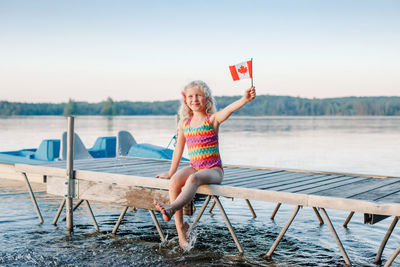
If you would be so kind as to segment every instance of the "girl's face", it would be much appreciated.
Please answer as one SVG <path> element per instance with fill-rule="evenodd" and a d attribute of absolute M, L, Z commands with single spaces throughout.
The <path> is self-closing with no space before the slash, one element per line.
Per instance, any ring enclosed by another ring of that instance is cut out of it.
<path fill-rule="evenodd" d="M 206 108 L 207 100 L 202 90 L 198 88 L 194 87 L 189 87 L 191 88 L 186 89 L 186 102 L 190 109 L 194 112 L 205 112 Z"/>

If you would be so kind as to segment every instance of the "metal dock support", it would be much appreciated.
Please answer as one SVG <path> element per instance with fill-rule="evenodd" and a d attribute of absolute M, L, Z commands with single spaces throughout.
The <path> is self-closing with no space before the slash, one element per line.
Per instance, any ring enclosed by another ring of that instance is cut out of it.
<path fill-rule="evenodd" d="M 239 242 L 232 226 L 219 199 L 218 196 L 213 196 L 213 197 L 216 201 L 219 208 L 221 212 L 227 226 L 231 234 L 238 249 L 240 254 L 243 254 L 243 250 Z"/>
<path fill-rule="evenodd" d="M 212 196 L 214 198 L 214 202 L 217 204 L 222 215 L 234 241 L 240 254 L 243 254 L 243 250 L 240 244 L 232 226 L 226 213 L 218 197 L 219 196 L 214 196 L 208 195 L 202 206 L 202 207 L 199 212 L 199 213 L 192 224 L 193 225 L 189 228 L 191 229 L 195 228 L 197 224 L 204 212 Z"/>
<path fill-rule="evenodd" d="M 297 214 L 301 206 L 297 205 L 295 209 L 291 216 L 286 223 L 284 227 L 281 231 L 277 238 L 270 249 L 266 255 L 267 258 L 270 258 L 273 253 L 283 237 L 293 221 Z"/>
<path fill-rule="evenodd" d="M 165 237 L 162 231 L 162 228 L 160 226 L 156 216 L 155 215 L 153 210 L 149 210 L 149 212 L 151 215 L 153 221 L 160 236 L 162 242 L 166 241 L 165 240 Z"/>
<path fill-rule="evenodd" d="M 343 225 L 343 227 L 347 228 L 348 223 L 349 223 L 352 218 L 354 214 L 354 210 L 353 212 L 352 210 L 346 219 Z"/>
<path fill-rule="evenodd" d="M 112 234 L 116 234 L 117 231 L 127 211 L 129 207 L 127 206 L 126 206 L 121 213 L 118 220 L 113 229 Z"/>
<path fill-rule="evenodd" d="M 324 208 L 320 208 L 321 211 L 324 218 L 327 222 L 329 228 L 336 242 L 347 265 L 351 265 L 351 263 L 345 250 L 341 242 L 329 217 Z"/>
<path fill-rule="evenodd" d="M 396 258 L 400 252 L 400 246 L 398 246 L 394 253 L 392 255 L 385 264 L 384 267 L 388 267 L 391 266 L 391 265 Z"/>
<path fill-rule="evenodd" d="M 165 236 L 162 231 L 162 229 L 159 223 L 153 210 L 148 210 L 150 214 L 158 232 L 160 236 L 161 241 L 165 241 Z M 111 233 L 115 235 L 125 215 L 129 208 L 130 207 L 126 206 L 121 213 L 118 220 L 115 225 Z"/>
<path fill-rule="evenodd" d="M 249 200 L 247 199 L 245 199 L 246 202 L 252 214 L 253 218 L 256 218 L 257 217 L 255 212 Z M 214 200 L 210 208 L 209 209 L 209 213 L 212 213 L 212 211 L 214 208 L 216 204 L 216 200 Z"/>
<path fill-rule="evenodd" d="M 58 222 L 59 217 L 61 214 L 64 208 L 66 202 L 65 197 L 60 205 L 56 215 L 52 223 L 52 224 L 56 226 L 57 224 L 57 220 Z"/>
<path fill-rule="evenodd" d="M 97 231 L 99 231 L 99 227 L 96 220 L 90 205 L 88 200 L 85 200 L 85 202 L 88 208 L 89 213 L 93 222 L 94 226 Z"/>
<path fill-rule="evenodd" d="M 22 173 L 25 179 L 26 184 L 30 195 L 35 208 L 37 214 L 41 225 L 44 221 L 42 216 L 38 205 L 34 194 L 33 192 L 30 184 L 26 174 L 24 171 L 23 173 Z"/>
<path fill-rule="evenodd" d="M 381 263 L 381 258 L 382 254 L 387 242 L 389 239 L 399 219 L 399 217 L 397 216 L 395 216 L 389 228 L 388 229 L 382 242 L 376 256 L 374 260 L 374 263 L 378 264 Z"/>

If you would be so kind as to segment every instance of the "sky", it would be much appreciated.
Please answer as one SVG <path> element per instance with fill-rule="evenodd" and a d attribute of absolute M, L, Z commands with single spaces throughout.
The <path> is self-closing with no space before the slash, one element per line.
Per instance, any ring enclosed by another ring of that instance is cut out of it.
<path fill-rule="evenodd" d="M 0 0 L 0 100 L 23 102 L 66 102 L 70 99 L 77 101 L 100 102 L 110 97 L 116 101 L 154 101 L 179 99 L 182 88 L 192 80 L 203 80 L 209 85 L 215 96 L 230 95 L 241 95 L 250 85 L 250 80 L 232 81 L 228 66 L 253 58 L 253 76 L 257 94 L 284 95 L 311 98 L 324 98 L 354 96 L 400 96 L 400 1 L 341 0 L 335 1 L 311 0 L 243 1 L 121 1 L 81 0 L 63 1 Z"/>

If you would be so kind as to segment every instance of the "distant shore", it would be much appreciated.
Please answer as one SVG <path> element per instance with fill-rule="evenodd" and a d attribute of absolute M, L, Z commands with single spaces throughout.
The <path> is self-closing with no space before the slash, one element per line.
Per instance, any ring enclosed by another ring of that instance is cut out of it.
<path fill-rule="evenodd" d="M 261 116 L 368 116 L 400 116 L 400 97 L 395 96 L 391 97 L 385 97 L 381 96 L 373 97 L 352 97 L 313 99 L 287 96 L 259 95 L 255 100 L 247 105 L 242 109 L 238 111 L 236 115 Z M 177 100 L 148 102 L 114 101 L 110 96 L 107 100 L 96 103 L 81 102 L 70 99 L 67 103 L 24 103 L 18 102 L 0 101 L 0 115 L 4 116 L 17 115 L 103 115 L 111 116 L 116 115 L 176 115 L 181 101 Z M 215 98 L 219 109 L 223 108 L 239 98 L 241 96 L 221 96 Z"/>

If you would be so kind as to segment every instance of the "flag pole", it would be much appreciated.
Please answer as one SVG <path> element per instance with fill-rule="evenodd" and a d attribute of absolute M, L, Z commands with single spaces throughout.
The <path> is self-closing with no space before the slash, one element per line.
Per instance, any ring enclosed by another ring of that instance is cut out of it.
<path fill-rule="evenodd" d="M 253 87 L 253 72 L 254 74 L 253 69 L 253 58 L 251 58 L 252 74 L 251 81 L 251 87 Z"/>

